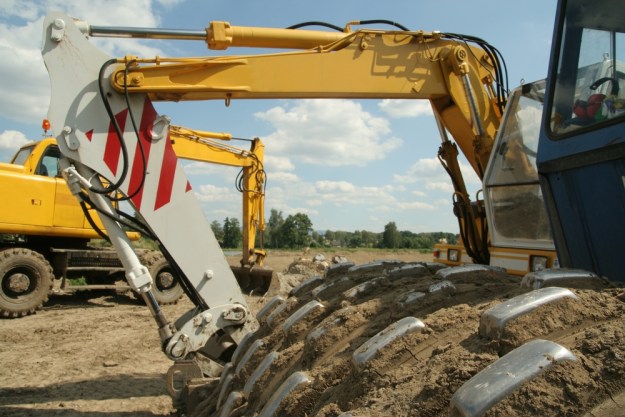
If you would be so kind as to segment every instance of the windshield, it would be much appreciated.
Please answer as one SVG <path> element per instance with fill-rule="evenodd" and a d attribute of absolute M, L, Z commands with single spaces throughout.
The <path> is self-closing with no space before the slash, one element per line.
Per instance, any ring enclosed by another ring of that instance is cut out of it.
<path fill-rule="evenodd" d="M 26 161 L 32 152 L 34 148 L 34 146 L 30 146 L 30 147 L 21 148 L 14 156 L 11 161 L 10 163 L 13 164 L 20 165 L 24 165 Z"/>
<path fill-rule="evenodd" d="M 623 8 L 606 0 L 572 0 L 567 3 L 566 17 L 563 34 L 560 45 L 560 54 L 554 92 L 554 99 L 551 111 L 551 131 L 556 137 L 584 128 L 594 128 L 625 115 L 625 34 L 622 28 L 625 27 Z M 595 12 L 598 10 L 610 10 L 610 16 Z"/>
<path fill-rule="evenodd" d="M 541 81 L 523 86 L 511 95 L 490 162 L 488 171 L 484 181 L 486 192 L 486 203 L 491 214 L 489 218 L 491 235 L 494 245 L 501 246 L 526 247 L 530 241 L 533 246 L 552 247 L 551 233 L 540 187 L 536 166 L 536 158 L 545 87 L 545 82 Z"/>

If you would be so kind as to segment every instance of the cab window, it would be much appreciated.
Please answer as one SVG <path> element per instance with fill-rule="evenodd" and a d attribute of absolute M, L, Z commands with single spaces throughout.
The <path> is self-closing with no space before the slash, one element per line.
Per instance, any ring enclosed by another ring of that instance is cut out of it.
<path fill-rule="evenodd" d="M 51 146 L 46 149 L 44 154 L 36 171 L 37 174 L 46 176 L 51 177 L 55 177 L 59 176 L 59 166 L 60 152 L 57 146 Z"/>
<path fill-rule="evenodd" d="M 551 111 L 550 129 L 554 136 L 563 136 L 581 129 L 587 130 L 601 127 L 612 120 L 625 116 L 625 33 L 625 23 L 617 16 L 597 18 L 596 11 L 600 8 L 614 9 L 615 14 L 622 17 L 623 13 L 619 7 L 613 7 L 605 0 L 575 0 L 567 2 L 563 34 L 560 43 L 560 54 Z"/>
<path fill-rule="evenodd" d="M 10 163 L 12 164 L 19 165 L 24 165 L 26 161 L 32 152 L 34 148 L 34 146 L 29 146 L 31 147 L 22 148 L 15 154 Z"/>

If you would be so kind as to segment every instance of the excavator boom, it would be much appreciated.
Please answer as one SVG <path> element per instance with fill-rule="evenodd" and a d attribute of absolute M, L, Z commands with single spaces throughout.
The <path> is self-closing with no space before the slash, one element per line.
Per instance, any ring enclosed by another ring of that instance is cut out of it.
<path fill-rule="evenodd" d="M 444 33 L 398 30 L 351 30 L 351 24 L 338 32 L 233 27 L 224 22 L 213 22 L 206 41 L 212 49 L 240 46 L 287 48 L 293 51 L 254 55 L 193 58 L 111 58 L 93 46 L 84 35 L 103 31 L 56 12 L 44 20 L 43 56 L 51 79 L 52 93 L 49 118 L 65 159 L 63 173 L 77 196 L 88 195 L 102 213 L 110 210 L 106 195 L 120 190 L 145 220 L 145 227 L 153 233 L 197 308 L 174 324 L 166 318 L 151 295 L 149 274 L 128 249 L 128 242 L 113 214 L 104 224 L 127 271 L 127 278 L 132 287 L 143 294 L 158 324 L 165 352 L 174 360 L 190 358 L 202 363 L 198 355 L 223 364 L 235 346 L 257 326 L 247 307 L 243 295 L 194 196 L 192 188 L 177 160 L 187 154 L 177 137 L 199 136 L 195 133 L 173 129 L 167 116 L 158 115 L 152 101 L 221 100 L 268 98 L 390 98 L 429 100 L 443 132 L 448 132 L 482 179 L 507 96 L 497 50 L 480 39 Z M 459 170 L 449 170 L 463 202 L 469 201 Z M 122 29 L 133 36 L 178 38 L 178 35 L 148 34 L 149 30 Z M 485 231 L 476 231 L 476 242 L 487 243 Z M 452 145 L 444 134 L 443 147 Z M 474 218 L 464 223 L 477 224 Z"/>

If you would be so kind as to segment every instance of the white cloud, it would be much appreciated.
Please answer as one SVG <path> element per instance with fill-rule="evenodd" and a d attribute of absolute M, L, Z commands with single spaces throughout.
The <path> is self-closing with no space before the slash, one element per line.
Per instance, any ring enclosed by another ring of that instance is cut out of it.
<path fill-rule="evenodd" d="M 13 130 L 4 130 L 0 135 L 0 149 L 3 149 L 15 151 L 21 146 L 31 141 L 21 132 Z"/>
<path fill-rule="evenodd" d="M 183 167 L 186 174 L 190 176 L 197 176 L 201 175 L 212 176 L 218 176 L 226 180 L 234 181 L 241 168 L 222 165 L 207 162 L 195 161 L 190 162 L 188 161 L 183 161 Z"/>
<path fill-rule="evenodd" d="M 387 119 L 376 117 L 365 111 L 359 103 L 348 100 L 299 100 L 289 101 L 284 105 L 272 108 L 264 112 L 255 113 L 256 118 L 269 122 L 275 130 L 264 138 L 267 147 L 275 155 L 282 156 L 287 155 L 291 158 L 310 164 L 333 166 L 364 166 L 370 161 L 384 159 L 387 154 L 401 145 L 402 140 L 393 136 Z"/>
<path fill-rule="evenodd" d="M 201 184 L 196 191 L 196 195 L 199 201 L 204 202 L 225 202 L 240 201 L 242 197 L 238 192 L 235 192 L 234 188 L 221 187 L 210 184 Z"/>
<path fill-rule="evenodd" d="M 397 190 L 392 186 L 357 186 L 351 183 L 344 181 L 317 181 L 314 185 L 314 191 L 317 201 L 321 201 L 338 206 L 343 206 L 354 205 L 368 209 L 373 209 L 376 205 L 383 204 L 391 204 L 396 201 L 396 197 L 392 194 Z"/>
<path fill-rule="evenodd" d="M 431 180 L 426 182 L 425 187 L 429 190 L 433 190 L 442 191 L 450 194 L 454 192 L 454 189 L 452 184 L 450 180 L 446 181 L 437 181 Z"/>
<path fill-rule="evenodd" d="M 343 192 L 348 193 L 353 192 L 357 189 L 354 185 L 346 181 L 330 181 L 324 180 L 326 181 L 317 181 L 315 184 L 316 189 L 321 193 L 336 192 Z"/>
<path fill-rule="evenodd" d="M 61 11 L 73 17 L 87 22 L 93 25 L 104 26 L 123 26 L 146 27 L 154 27 L 160 25 L 160 18 L 154 13 L 153 9 L 154 5 L 152 0 L 92 0 L 88 2 L 81 0 L 47 0 L 42 2 L 40 13 L 45 14 L 52 11 Z"/>
<path fill-rule="evenodd" d="M 35 1 L 21 0 L 3 0 L 0 4 L 0 14 L 4 16 L 9 17 L 13 16 L 29 20 L 35 20 L 39 14 L 40 8 Z"/>
<path fill-rule="evenodd" d="M 171 8 L 176 5 L 181 3 L 185 1 L 183 0 L 156 0 L 157 2 L 158 3 L 164 6 L 164 7 Z"/>
<path fill-rule="evenodd" d="M 295 169 L 295 165 L 292 163 L 288 157 L 279 156 L 271 155 L 265 155 L 264 160 L 264 166 L 267 171 L 292 171 Z"/>
<path fill-rule="evenodd" d="M 410 202 L 402 202 L 398 203 L 398 208 L 402 210 L 432 210 L 437 209 L 435 205 L 431 203 L 417 201 L 414 201 Z"/>
<path fill-rule="evenodd" d="M 299 182 L 299 177 L 293 173 L 277 171 L 278 172 L 272 172 L 269 174 L 267 174 L 267 182 L 271 181 L 272 185 L 274 182 L 283 183 L 288 183 L 286 184 L 292 183 Z"/>
<path fill-rule="evenodd" d="M 408 168 L 405 174 L 394 174 L 395 181 L 401 184 L 405 184 L 416 183 L 424 178 L 441 177 L 442 175 L 446 175 L 445 172 L 437 158 L 424 158 L 418 160 Z"/>
<path fill-rule="evenodd" d="M 396 118 L 403 118 L 416 117 L 424 115 L 432 116 L 433 112 L 430 104 L 428 100 L 390 99 L 383 99 L 378 105 L 380 109 L 391 117 Z"/>
<path fill-rule="evenodd" d="M 393 175 L 394 181 L 399 184 L 404 185 L 410 185 L 414 188 L 409 192 L 413 195 L 419 197 L 433 197 L 435 192 L 441 192 L 451 196 L 454 191 L 453 184 L 437 158 L 424 158 L 418 160 L 403 173 Z M 469 194 L 473 196 L 476 190 L 481 188 L 481 183 L 471 166 L 465 160 L 461 159 L 459 163 Z M 436 203 L 428 202 L 428 204 L 440 206 L 440 202 Z"/>
<path fill-rule="evenodd" d="M 19 121 L 39 124 L 41 120 L 46 114 L 49 102 L 49 82 L 39 47 L 39 42 L 41 38 L 41 19 L 29 22 L 22 26 L 0 25 L 0 54 L 3 58 L 0 62 L 0 114 L 6 118 Z"/>
<path fill-rule="evenodd" d="M 50 89 L 49 80 L 41 54 L 40 46 L 44 15 L 52 11 L 61 11 L 94 25 L 107 26 L 138 26 L 157 27 L 161 20 L 153 13 L 153 0 L 140 0 L 130 2 L 126 0 L 62 0 L 34 1 L 12 0 L 3 0 L 0 5 L 0 14 L 4 18 L 0 26 L 0 54 L 3 58 L 0 62 L 0 115 L 8 119 L 28 123 L 38 123 L 46 115 L 50 99 Z M 156 55 L 163 55 L 160 49 L 149 46 L 146 42 L 134 39 L 93 39 L 94 44 L 108 54 L 119 55 L 133 54 L 150 57 Z M 173 4 L 173 1 L 161 0 L 163 4 Z"/>

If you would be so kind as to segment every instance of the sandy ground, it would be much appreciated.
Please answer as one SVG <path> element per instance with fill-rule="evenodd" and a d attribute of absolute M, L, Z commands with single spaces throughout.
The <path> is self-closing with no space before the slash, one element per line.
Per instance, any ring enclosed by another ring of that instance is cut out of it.
<path fill-rule="evenodd" d="M 64 417 L 93 416 L 152 416 L 177 414 L 166 391 L 165 376 L 171 362 L 161 352 L 155 326 L 147 309 L 131 297 L 107 292 L 84 292 L 71 295 L 53 295 L 45 308 L 34 315 L 18 319 L 0 321 L 0 416 L 60 416 Z M 324 254 L 329 259 L 335 255 L 341 255 L 358 264 L 382 258 L 414 261 L 431 259 L 429 255 L 421 255 L 414 252 L 399 252 L 382 254 L 378 252 L 333 252 Z M 300 257 L 297 253 L 271 253 L 267 265 L 278 271 L 284 271 L 292 261 Z M 177 318 L 192 306 L 186 298 L 176 305 L 163 307 L 169 319 Z M 249 300 L 251 309 L 258 308 L 263 300 L 253 296 Z M 310 252 L 300 256 L 310 257 L 317 253 Z M 237 256 L 228 259 L 236 265 Z"/>
<path fill-rule="evenodd" d="M 519 279 L 506 276 L 462 275 L 451 279 L 452 286 L 436 292 L 430 289 L 441 280 L 430 265 L 425 271 L 393 277 L 388 263 L 378 267 L 324 278 L 331 287 L 313 294 L 306 292 L 285 300 L 285 309 L 265 320 L 254 338 L 263 340 L 263 348 L 253 354 L 232 381 L 232 389 L 241 390 L 252 372 L 269 352 L 278 352 L 278 358 L 256 383 L 265 388 L 253 390 L 237 412 L 253 415 L 265 404 L 269 396 L 288 375 L 303 371 L 312 383 L 287 397 L 277 415 L 338 417 L 342 413 L 358 416 L 448 416 L 452 394 L 480 370 L 528 340 L 544 338 L 560 344 L 570 350 L 577 360 L 558 364 L 523 386 L 484 415 L 488 417 L 553 416 L 613 417 L 625 415 L 625 304 L 614 297 L 622 290 L 601 285 L 593 289 L 572 289 L 577 297 L 544 306 L 511 322 L 497 340 L 478 335 L 482 312 L 530 290 L 519 287 Z M 0 416 L 102 417 L 180 415 L 184 412 L 175 410 L 166 389 L 165 376 L 171 363 L 161 352 L 155 326 L 147 309 L 130 296 L 96 292 L 53 296 L 43 311 L 25 318 L 0 321 Z M 385 347 L 372 359 L 355 367 L 352 357 L 354 351 L 382 329 L 405 317 L 419 318 L 424 324 L 423 331 L 411 333 Z M 317 252 L 300 253 L 272 253 L 268 265 L 276 271 L 292 271 L 281 282 L 294 285 L 312 270 L 310 260 Z M 382 253 L 378 252 L 323 253 L 328 260 L 338 254 L 359 265 L 383 258 L 408 262 L 429 261 L 431 256 L 409 252 Z M 323 305 L 287 331 L 282 325 L 292 313 L 313 299 Z M 194 410 L 197 416 L 211 416 L 217 404 L 215 397 L 205 396 Z M 192 306 L 186 298 L 177 304 L 163 307 L 167 317 L 175 319 Z M 256 312 L 267 299 L 247 295 L 251 311 Z M 426 293 L 423 299 L 407 296 Z M 376 285 L 359 286 L 372 280 Z M 228 258 L 235 266 L 238 257 Z"/>

